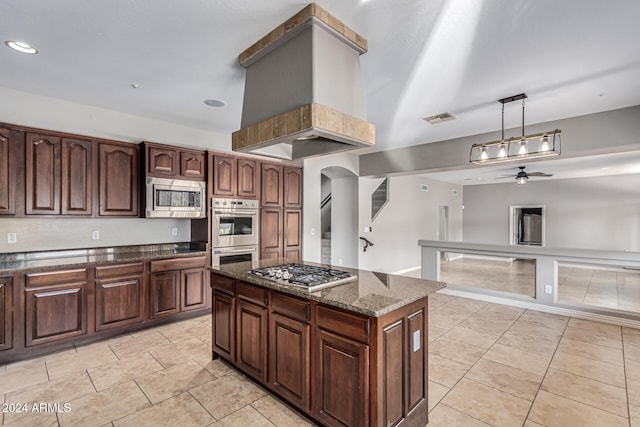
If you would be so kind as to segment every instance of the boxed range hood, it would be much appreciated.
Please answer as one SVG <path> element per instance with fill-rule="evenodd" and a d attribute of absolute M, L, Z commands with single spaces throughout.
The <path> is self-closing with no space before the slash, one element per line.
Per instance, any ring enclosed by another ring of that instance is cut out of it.
<path fill-rule="evenodd" d="M 366 121 L 365 105 L 361 79 L 359 56 L 367 51 L 367 41 L 316 4 L 311 3 L 246 50 L 239 57 L 240 64 L 246 68 L 246 77 L 241 129 L 232 134 L 232 150 L 291 160 L 358 148 L 375 146 L 375 126 Z"/>

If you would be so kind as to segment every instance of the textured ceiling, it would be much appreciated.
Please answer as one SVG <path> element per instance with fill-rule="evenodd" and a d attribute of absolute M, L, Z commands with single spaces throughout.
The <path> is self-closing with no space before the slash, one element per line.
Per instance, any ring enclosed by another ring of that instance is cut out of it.
<path fill-rule="evenodd" d="M 526 91 L 527 95 L 527 123 L 535 123 L 640 104 L 640 2 L 633 0 L 606 2 L 599 0 L 349 0 L 318 0 L 319 4 L 369 40 L 369 52 L 361 57 L 368 119 L 378 127 L 378 151 L 496 130 L 500 128 L 500 106 L 496 99 Z M 3 0 L 0 4 L 0 40 L 26 40 L 41 50 L 38 56 L 23 55 L 0 45 L 0 86 L 206 130 L 229 133 L 240 127 L 245 70 L 237 64 L 237 54 L 305 6 L 305 2 L 285 0 L 127 0 L 87 1 Z M 429 126 L 420 118 L 447 111 L 457 115 L 457 120 Z M 520 105 L 506 105 L 505 127 L 514 127 L 520 123 Z M 205 106 L 202 100 L 219 97 L 228 103 L 222 110 Z M 132 90 L 132 82 L 141 86 Z"/>

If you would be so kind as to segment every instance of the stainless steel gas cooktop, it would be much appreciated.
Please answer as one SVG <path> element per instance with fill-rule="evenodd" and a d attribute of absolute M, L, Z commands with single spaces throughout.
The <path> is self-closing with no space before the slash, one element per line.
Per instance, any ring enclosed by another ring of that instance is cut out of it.
<path fill-rule="evenodd" d="M 349 282 L 357 279 L 357 276 L 345 271 L 338 270 L 322 267 L 292 263 L 280 265 L 253 269 L 251 273 L 282 284 L 298 286 L 312 291 Z"/>

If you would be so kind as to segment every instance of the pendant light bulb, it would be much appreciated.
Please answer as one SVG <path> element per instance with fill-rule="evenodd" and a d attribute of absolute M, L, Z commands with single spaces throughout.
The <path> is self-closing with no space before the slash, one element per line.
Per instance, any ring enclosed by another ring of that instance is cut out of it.
<path fill-rule="evenodd" d="M 481 154 L 480 159 L 483 160 L 488 160 L 488 154 L 486 149 L 487 148 L 483 146 L 481 150 Z"/>
<path fill-rule="evenodd" d="M 528 150 L 527 149 L 527 143 L 526 139 L 523 138 L 520 142 L 520 145 L 518 153 L 520 155 L 527 155 Z"/>
<path fill-rule="evenodd" d="M 525 178 L 524 176 L 522 177 L 517 177 L 516 179 L 516 183 L 521 185 L 526 184 L 528 180 L 526 176 Z"/>
<path fill-rule="evenodd" d="M 503 159 L 505 158 L 507 154 L 506 152 L 506 148 L 504 143 L 503 142 L 500 146 L 498 156 L 499 159 Z"/>
<path fill-rule="evenodd" d="M 549 142 L 549 138 L 546 134 L 542 137 L 541 152 L 548 152 L 550 149 Z"/>

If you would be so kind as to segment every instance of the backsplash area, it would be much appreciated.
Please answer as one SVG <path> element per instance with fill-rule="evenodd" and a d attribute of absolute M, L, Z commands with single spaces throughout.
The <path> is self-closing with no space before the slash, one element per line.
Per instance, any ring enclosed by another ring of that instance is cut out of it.
<path fill-rule="evenodd" d="M 115 246 L 183 242 L 191 240 L 191 221 L 187 219 L 146 219 L 134 218 L 130 219 L 120 218 L 116 219 L 92 218 L 30 218 L 16 219 L 0 218 L 0 253 L 5 253 L 84 248 L 111 247 Z M 8 243 L 8 233 L 16 233 L 16 243 Z M 175 227 L 176 235 L 171 234 Z"/>

